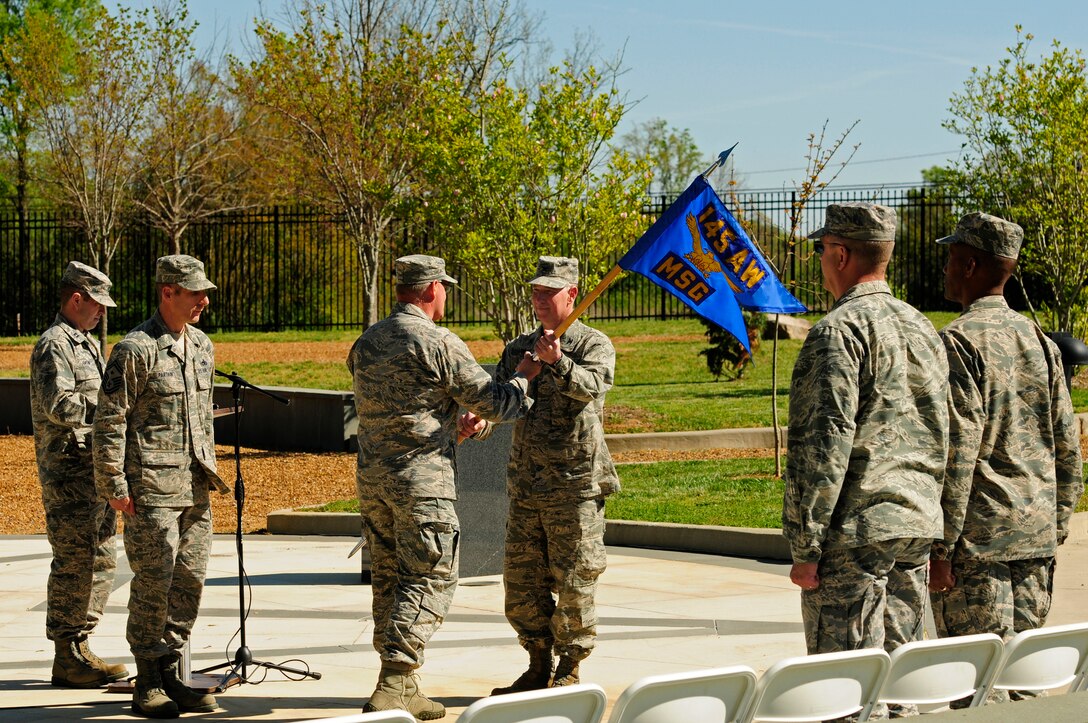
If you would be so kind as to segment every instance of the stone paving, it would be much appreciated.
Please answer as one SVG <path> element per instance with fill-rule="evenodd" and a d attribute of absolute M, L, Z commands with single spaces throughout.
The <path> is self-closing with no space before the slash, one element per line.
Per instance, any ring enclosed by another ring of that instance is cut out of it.
<path fill-rule="evenodd" d="M 789 583 L 786 563 L 701 554 L 609 547 L 609 566 L 599 589 L 600 638 L 597 650 L 582 666 L 583 679 L 604 686 L 611 704 L 630 683 L 642 676 L 745 663 L 760 672 L 779 659 L 804 653 L 797 589 Z M 351 537 L 247 536 L 244 548 L 252 608 L 246 625 L 247 643 L 255 658 L 321 672 L 320 680 L 287 680 L 281 672 L 250 668 L 251 683 L 230 688 L 219 696 L 220 711 L 201 716 L 213 720 L 295 721 L 357 713 L 373 686 L 379 661 L 371 646 L 370 589 L 360 582 L 358 558 L 346 558 L 356 541 Z M 50 556 L 44 536 L 0 538 L 0 721 L 132 720 L 128 695 L 54 688 L 48 684 L 53 646 L 44 637 L 44 591 Z M 448 721 L 496 685 L 507 683 L 522 670 L 526 660 L 502 614 L 502 588 L 499 576 L 462 579 L 450 616 L 430 644 L 422 674 L 425 690 L 449 707 Z M 239 643 L 233 636 L 238 626 L 237 558 L 233 536 L 216 536 L 201 615 L 191 646 L 194 670 L 231 659 Z M 1052 625 L 1088 619 L 1088 543 L 1083 536 L 1061 549 Z M 95 650 L 104 657 L 133 663 L 123 639 L 130 574 L 122 553 L 121 570 L 104 620 L 93 640 Z"/>

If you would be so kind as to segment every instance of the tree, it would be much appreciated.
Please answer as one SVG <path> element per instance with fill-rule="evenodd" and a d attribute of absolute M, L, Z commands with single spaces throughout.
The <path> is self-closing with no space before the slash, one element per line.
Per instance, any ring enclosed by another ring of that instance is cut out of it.
<path fill-rule="evenodd" d="M 551 68 L 545 80 L 529 91 L 499 80 L 486 92 L 461 98 L 452 130 L 429 144 L 427 216 L 444 238 L 457 240 L 444 246 L 447 255 L 473 271 L 474 288 L 465 289 L 491 320 L 501 338 L 508 341 L 533 326 L 528 281 L 540 255 L 571 255 L 581 259 L 583 288 L 587 289 L 596 283 L 610 267 L 609 255 L 634 241 L 643 224 L 639 213 L 648 169 L 621 150 L 610 155 L 606 146 L 626 108 L 615 85 L 591 67 L 578 71 L 570 63 Z"/>
<path fill-rule="evenodd" d="M 1032 276 L 1050 292 L 1042 305 L 1052 329 L 1084 335 L 1088 330 L 1085 313 L 1088 278 L 1088 174 L 1084 141 L 1088 136 L 1088 80 L 1081 51 L 1071 51 L 1054 40 L 1051 53 L 1035 63 L 1027 57 L 1032 36 L 1016 26 L 1017 42 L 996 67 L 974 68 L 962 91 L 950 99 L 950 117 L 943 126 L 964 137 L 962 158 L 950 169 L 953 186 L 966 195 L 977 209 L 1000 215 L 1025 227 L 1025 241 L 1021 253 L 1021 274 Z"/>
<path fill-rule="evenodd" d="M 707 159 L 700 151 L 689 129 L 682 130 L 669 126 L 664 118 L 654 118 L 637 126 L 622 137 L 620 143 L 634 158 L 647 159 L 653 175 L 652 182 L 647 184 L 645 192 L 665 195 L 678 195 L 689 185 L 694 177 L 707 166 Z"/>
<path fill-rule="evenodd" d="M 205 59 L 197 57 L 192 41 L 195 24 L 189 23 L 185 0 L 155 7 L 152 36 L 157 74 L 150 97 L 149 118 L 151 126 L 139 146 L 144 168 L 139 177 L 134 200 L 136 205 L 148 213 L 152 225 L 165 232 L 170 254 L 182 253 L 182 236 L 192 224 L 217 212 L 236 209 L 246 205 L 242 181 L 250 171 L 238 149 L 243 139 L 242 128 L 246 120 L 224 84 Z"/>
<path fill-rule="evenodd" d="M 924 186 L 906 190 L 906 201 L 897 208 L 897 239 L 919 239 L 922 243 L 914 248 L 914 256 L 905 255 L 898 249 L 888 268 L 888 277 L 901 299 L 916 307 L 931 310 L 942 308 L 943 278 L 940 274 L 932 273 L 934 260 L 940 258 L 943 252 L 931 242 L 952 232 L 961 210 L 960 199 L 951 191 L 946 170 L 936 166 L 921 171 Z M 930 271 L 930 273 L 911 273 L 911 267 Z"/>
<path fill-rule="evenodd" d="M 28 104 L 21 85 L 16 79 L 17 68 L 14 64 L 18 56 L 15 46 L 25 27 L 28 17 L 38 13 L 53 17 L 61 31 L 73 37 L 86 28 L 88 13 L 98 6 L 97 0 L 0 0 L 0 49 L 0 67 L 0 141 L 11 176 L 10 183 L 5 182 L 5 194 L 13 198 L 18 227 L 21 273 L 28 274 L 30 241 L 27 220 L 31 192 L 32 160 L 31 134 L 35 127 L 32 104 Z M 29 310 L 29 285 L 23 285 L 20 307 L 25 312 Z M 71 47 L 67 47 L 61 58 L 70 59 Z"/>
<path fill-rule="evenodd" d="M 119 220 L 130 200 L 138 169 L 137 148 L 145 128 L 147 102 L 154 76 L 150 52 L 147 12 L 132 16 L 124 7 L 113 16 L 98 8 L 88 14 L 89 30 L 76 39 L 75 53 L 67 53 L 71 40 L 57 16 L 45 13 L 30 15 L 12 43 L 5 47 L 5 58 L 35 115 L 47 149 L 46 187 L 59 205 L 71 209 L 88 245 L 91 262 L 106 274 L 119 242 Z M 108 319 L 104 316 L 99 328 L 100 342 L 104 353 Z"/>
<path fill-rule="evenodd" d="M 281 127 L 289 133 L 290 152 L 281 157 L 285 177 L 303 180 L 304 201 L 341 213 L 355 244 L 363 280 L 363 305 L 368 326 L 378 320 L 376 297 L 378 261 L 388 227 L 415 195 L 420 142 L 443 117 L 440 99 L 460 80 L 451 74 L 457 49 L 453 43 L 401 26 L 387 4 L 362 0 L 341 0 L 332 7 L 303 3 L 295 30 L 281 31 L 265 20 L 257 24 L 260 57 L 246 65 L 235 59 L 231 66 L 238 91 L 246 100 L 278 117 Z"/>

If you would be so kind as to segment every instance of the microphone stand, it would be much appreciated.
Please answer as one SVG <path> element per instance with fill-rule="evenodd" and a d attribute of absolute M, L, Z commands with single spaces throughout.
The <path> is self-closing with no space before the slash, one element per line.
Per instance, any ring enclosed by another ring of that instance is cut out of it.
<path fill-rule="evenodd" d="M 322 678 L 320 673 L 307 670 L 302 670 L 256 659 L 246 644 L 246 623 L 247 611 L 245 595 L 245 580 L 242 523 L 245 498 L 245 486 L 241 467 L 240 444 L 240 418 L 242 388 L 249 388 L 285 405 L 291 404 L 289 399 L 256 386 L 233 372 L 227 373 L 215 369 L 213 374 L 230 380 L 234 412 L 234 454 L 236 477 L 234 492 L 236 504 L 236 531 L 235 536 L 238 562 L 239 626 L 240 647 L 236 651 L 234 659 L 196 672 L 201 674 L 224 668 L 230 669 L 220 677 L 216 691 L 224 690 L 232 685 L 250 682 L 247 677 L 247 666 L 261 667 L 316 679 Z"/>

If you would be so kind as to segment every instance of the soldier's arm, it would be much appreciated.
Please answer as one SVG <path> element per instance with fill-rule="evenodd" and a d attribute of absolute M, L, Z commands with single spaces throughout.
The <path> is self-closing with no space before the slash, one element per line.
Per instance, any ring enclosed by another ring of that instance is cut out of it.
<path fill-rule="evenodd" d="M 986 414 L 980 383 L 980 374 L 974 361 L 975 357 L 962 339 L 948 332 L 941 334 L 948 361 L 949 394 L 948 399 L 949 425 L 949 447 L 942 498 L 944 521 L 944 538 L 935 541 L 931 549 L 931 559 L 939 561 L 950 560 L 962 533 L 973 483 L 974 474 L 984 431 Z"/>
<path fill-rule="evenodd" d="M 783 511 L 783 533 L 789 543 L 794 564 L 818 562 L 843 485 L 853 449 L 858 405 L 858 377 L 864 351 L 856 341 L 833 328 L 824 328 L 810 334 L 795 365 L 790 397 L 788 458 Z"/>
<path fill-rule="evenodd" d="M 606 337 L 593 335 L 587 340 L 580 363 L 575 363 L 568 354 L 564 354 L 553 364 L 545 365 L 545 369 L 552 375 L 560 392 L 570 397 L 583 402 L 590 402 L 603 396 L 614 385 L 615 353 L 613 346 Z"/>
<path fill-rule="evenodd" d="M 126 446 L 129 417 L 139 395 L 145 364 L 140 358 L 138 351 L 123 341 L 114 347 L 105 369 L 93 426 L 93 453 L 96 486 L 100 497 L 106 500 L 119 500 L 131 497 L 124 471 Z"/>
<path fill-rule="evenodd" d="M 523 350 L 516 340 L 505 347 L 496 368 L 495 380 L 501 383 L 509 382 L 515 375 L 518 363 L 523 356 Z M 494 430 L 494 423 L 482 418 L 483 428 L 471 435 L 471 439 L 482 441 L 490 437 Z"/>
<path fill-rule="evenodd" d="M 1068 536 L 1071 517 L 1084 490 L 1082 461 L 1078 426 L 1069 392 L 1066 388 L 1060 358 L 1048 347 L 1048 364 L 1051 370 L 1050 377 L 1053 425 L 1055 444 L 1055 467 L 1057 486 L 1057 543 L 1062 545 Z"/>
<path fill-rule="evenodd" d="M 94 409 L 82 394 L 75 390 L 75 374 L 65 349 L 60 343 L 50 340 L 36 350 L 31 365 L 31 377 L 37 397 L 46 416 L 53 424 L 74 429 L 89 424 L 93 416 Z"/>
<path fill-rule="evenodd" d="M 516 418 L 524 414 L 529 405 L 527 396 L 529 381 L 519 373 L 515 373 L 509 381 L 501 382 L 494 380 L 475 360 L 464 343 L 455 335 L 450 333 L 443 336 L 440 358 L 435 361 L 451 397 L 468 410 L 489 421 L 503 421 Z"/>

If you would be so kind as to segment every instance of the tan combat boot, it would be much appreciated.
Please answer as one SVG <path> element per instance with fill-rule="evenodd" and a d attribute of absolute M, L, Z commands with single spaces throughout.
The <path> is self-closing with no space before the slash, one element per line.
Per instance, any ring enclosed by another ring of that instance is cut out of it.
<path fill-rule="evenodd" d="M 561 687 L 579 684 L 580 680 L 579 675 L 579 661 L 565 655 L 561 655 L 557 664 L 552 685 L 552 687 Z"/>
<path fill-rule="evenodd" d="M 159 659 L 161 676 L 164 692 L 175 703 L 180 712 L 212 712 L 218 709 L 216 698 L 212 695 L 195 691 L 184 683 L 180 676 L 180 660 L 177 655 L 171 654 Z"/>
<path fill-rule="evenodd" d="M 534 646 L 527 648 L 530 658 L 529 667 L 521 676 L 508 686 L 495 688 L 491 691 L 491 695 L 499 695 L 548 688 L 552 676 L 553 656 L 550 646 Z"/>
<path fill-rule="evenodd" d="M 376 688 L 363 708 L 363 712 L 371 712 L 396 709 L 406 710 L 419 720 L 434 720 L 444 717 L 446 710 L 440 703 L 428 699 L 419 689 L 418 676 L 409 670 L 404 670 L 388 667 L 383 665 Z"/>
<path fill-rule="evenodd" d="M 75 688 L 96 688 L 104 685 L 112 680 L 104 671 L 96 667 L 88 660 L 81 653 L 78 641 L 74 638 L 55 639 L 55 654 L 51 674 L 51 684 L 55 686 Z"/>
<path fill-rule="evenodd" d="M 128 677 L 129 672 L 125 665 L 121 664 L 112 664 L 108 663 L 95 654 L 89 647 L 89 642 L 87 638 L 78 641 L 78 649 L 82 656 L 92 667 L 105 673 L 107 677 L 107 682 L 112 682 L 122 680 Z"/>
<path fill-rule="evenodd" d="M 179 716 L 179 709 L 176 703 L 168 697 L 164 690 L 158 659 L 136 658 L 137 673 L 132 706 L 134 712 L 149 718 L 175 718 Z"/>

